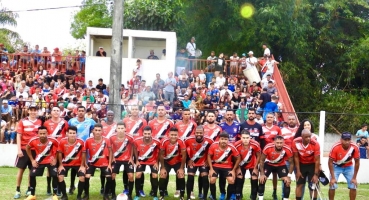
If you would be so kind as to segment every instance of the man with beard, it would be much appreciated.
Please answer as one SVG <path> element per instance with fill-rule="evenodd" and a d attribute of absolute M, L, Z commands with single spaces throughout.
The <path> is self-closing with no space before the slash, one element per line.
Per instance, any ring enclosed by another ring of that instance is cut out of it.
<path fill-rule="evenodd" d="M 177 128 L 173 127 L 170 130 L 168 138 L 164 138 L 161 142 L 160 149 L 160 153 L 159 157 L 161 166 L 160 173 L 159 187 L 160 193 L 160 200 L 164 199 L 165 193 L 167 189 L 169 178 L 169 172 L 173 169 L 177 175 L 176 183 L 176 187 L 180 192 L 180 200 L 184 200 L 185 183 L 184 174 L 184 168 L 186 161 L 186 146 L 183 140 L 178 137 L 178 132 Z"/>
<path fill-rule="evenodd" d="M 207 137 L 208 137 L 214 141 L 215 141 L 218 139 L 218 135 L 222 132 L 222 128 L 218 125 L 216 123 L 216 116 L 214 112 L 210 111 L 210 113 L 209 111 L 206 117 L 206 120 L 207 124 L 203 126 L 204 132 L 204 136 Z"/>
<path fill-rule="evenodd" d="M 212 199 L 216 199 L 216 189 L 215 184 L 219 174 L 220 178 L 225 176 L 228 183 L 227 194 L 227 198 L 225 198 L 226 193 L 225 188 L 220 187 L 221 196 L 220 196 L 219 200 L 230 199 L 235 199 L 235 184 L 234 186 L 235 180 L 235 172 L 240 162 L 240 157 L 239 153 L 233 145 L 229 143 L 229 134 L 223 131 L 219 136 L 219 141 L 212 144 L 209 149 L 207 158 L 210 169 L 209 172 L 211 177 L 210 180 L 210 188 Z"/>
<path fill-rule="evenodd" d="M 262 127 L 265 139 L 265 145 L 269 144 L 274 142 L 274 138 L 278 135 L 281 135 L 281 129 L 277 126 L 273 124 L 274 120 L 274 114 L 272 113 L 268 113 L 266 116 L 266 122 Z M 277 198 L 276 192 L 277 188 L 277 181 L 278 181 L 276 173 L 273 173 L 273 199 L 276 200 Z"/>
<path fill-rule="evenodd" d="M 248 130 L 250 133 L 251 139 L 253 139 L 258 142 L 262 150 L 264 148 L 265 144 L 264 135 L 263 130 L 261 125 L 255 122 L 256 112 L 254 108 L 250 108 L 248 114 L 248 118 L 245 122 L 241 124 L 240 130 Z"/>
<path fill-rule="evenodd" d="M 256 200 L 258 187 L 258 174 L 259 176 L 258 164 L 260 161 L 260 154 L 261 150 L 259 144 L 255 141 L 251 139 L 250 132 L 246 130 L 242 130 L 241 135 L 241 141 L 236 142 L 235 146 L 239 153 L 241 157 L 241 161 L 238 168 L 236 172 L 237 176 L 236 181 L 236 200 L 242 199 L 242 192 L 245 179 L 246 171 L 249 170 L 251 178 L 251 191 L 250 200 Z"/>
<path fill-rule="evenodd" d="M 160 146 L 160 141 L 152 136 L 152 130 L 150 126 L 145 126 L 143 133 L 143 137 L 139 137 L 135 139 L 134 144 L 134 155 L 137 159 L 136 164 L 136 180 L 135 184 L 136 196 L 133 200 L 139 200 L 140 192 L 143 188 L 141 182 L 141 176 L 145 170 L 146 166 L 150 166 L 151 173 L 150 180 L 152 186 L 152 190 L 151 194 L 154 196 L 154 200 L 158 200 L 157 196 L 158 184 L 158 173 L 159 161 L 158 161 Z"/>
<path fill-rule="evenodd" d="M 237 141 L 239 137 L 240 125 L 237 121 L 234 120 L 234 114 L 233 110 L 229 109 L 228 108 L 225 115 L 226 121 L 219 124 L 219 125 L 222 129 L 224 131 L 229 134 L 229 141 L 232 145 L 233 144 Z"/>
<path fill-rule="evenodd" d="M 86 153 L 84 143 L 85 142 L 77 137 L 77 129 L 74 125 L 68 128 L 67 137 L 61 139 L 58 148 L 58 161 L 59 163 L 58 170 L 59 188 L 62 194 L 61 200 L 69 200 L 66 191 L 66 185 L 64 179 L 68 174 L 69 169 L 73 169 L 78 172 L 79 181 L 78 185 L 78 189 L 77 200 L 82 200 L 81 196 L 84 189 L 85 182 L 85 178 L 86 166 L 85 167 L 86 159 Z"/>
<path fill-rule="evenodd" d="M 185 141 L 185 143 L 188 148 L 188 152 L 187 173 L 187 199 L 194 199 L 193 191 L 194 183 L 194 176 L 199 169 L 200 176 L 198 177 L 199 181 L 199 189 L 201 184 L 201 189 L 203 186 L 203 194 L 201 193 L 202 189 L 199 192 L 199 196 L 201 200 L 206 199 L 208 193 L 209 185 L 209 181 L 208 177 L 209 169 L 207 161 L 207 153 L 210 146 L 213 142 L 209 137 L 204 136 L 204 129 L 201 125 L 196 128 L 195 135 L 188 137 Z"/>
<path fill-rule="evenodd" d="M 152 137 L 157 139 L 160 140 L 168 135 L 169 132 L 171 128 L 172 127 L 174 126 L 172 121 L 166 118 L 166 111 L 164 106 L 161 105 L 157 107 L 157 112 L 158 116 L 157 118 L 150 121 L 148 125 L 151 127 L 152 133 Z"/>
<path fill-rule="evenodd" d="M 51 119 L 47 120 L 44 124 L 45 128 L 46 127 L 48 134 L 48 136 L 58 140 L 60 142 L 61 139 L 66 137 L 66 133 L 68 129 L 68 122 L 62 118 L 60 116 L 60 108 L 58 107 L 53 107 L 51 113 Z M 51 195 L 51 178 L 49 174 L 47 172 L 47 194 L 50 195 Z"/>
<path fill-rule="evenodd" d="M 197 124 L 190 119 L 191 115 L 189 114 L 191 114 L 189 109 L 184 109 L 182 112 L 182 121 L 177 122 L 175 125 L 178 131 L 178 138 L 182 140 L 184 140 L 189 137 L 194 135 L 197 125 Z"/>
<path fill-rule="evenodd" d="M 351 141 L 352 134 L 349 132 L 343 132 L 340 141 L 333 145 L 330 152 L 329 157 L 328 163 L 329 169 L 331 176 L 329 186 L 330 184 L 329 195 L 329 199 L 332 200 L 335 198 L 335 191 L 337 188 L 337 180 L 341 173 L 346 179 L 348 187 L 350 190 L 349 195 L 351 200 L 356 199 L 356 189 L 358 185 L 357 182 L 357 175 L 360 165 L 360 159 L 359 148 L 355 143 Z M 353 166 L 353 158 L 355 161 L 355 166 Z"/>
<path fill-rule="evenodd" d="M 284 196 L 283 200 L 289 200 L 290 190 L 291 178 L 294 166 L 293 167 L 293 162 L 292 151 L 289 146 L 284 144 L 284 138 L 281 136 L 276 136 L 273 143 L 266 145 L 262 152 L 260 161 L 259 165 L 260 169 L 260 175 L 258 191 L 259 195 L 259 200 L 263 200 L 264 196 L 265 187 L 266 181 L 268 176 L 273 172 L 277 173 L 279 178 L 282 179 L 285 184 L 283 191 Z M 289 160 L 290 164 L 289 169 L 288 169 L 285 161 Z"/>
<path fill-rule="evenodd" d="M 296 177 L 297 181 L 296 192 L 296 200 L 302 200 L 302 189 L 305 185 L 306 181 L 308 181 L 310 188 L 311 194 L 316 187 L 311 187 L 310 183 L 311 184 L 317 184 L 320 173 L 320 146 L 318 142 L 311 138 L 312 134 L 308 129 L 303 129 L 300 137 L 294 139 L 292 145 L 292 149 L 294 157 L 294 161 L 296 168 Z M 315 190 L 313 200 L 317 200 L 317 193 Z"/>
<path fill-rule="evenodd" d="M 127 134 L 131 136 L 135 139 L 139 137 L 142 137 L 143 133 L 143 129 L 147 126 L 147 122 L 144 118 L 140 118 L 139 115 L 139 109 L 137 105 L 132 105 L 130 111 L 131 116 L 127 118 L 124 118 L 123 121 L 125 125 L 126 131 Z M 124 170 L 123 173 L 124 193 L 128 194 L 128 178 L 127 174 Z M 142 187 L 143 189 L 144 179 L 144 174 L 142 174 L 141 179 Z M 145 197 L 146 196 L 143 190 L 139 192 L 141 197 Z"/>
<path fill-rule="evenodd" d="M 109 138 L 115 133 L 117 124 L 118 123 L 114 122 L 114 112 L 110 110 L 108 111 L 107 112 L 107 121 L 102 121 L 101 123 L 103 127 L 103 134 L 102 132 L 103 137 L 108 138 Z M 100 194 L 102 194 L 104 193 L 105 177 L 101 172 L 100 177 L 101 185 Z"/>
<path fill-rule="evenodd" d="M 132 136 L 126 134 L 126 131 L 124 122 L 118 122 L 116 125 L 116 133 L 109 137 L 110 142 L 112 146 L 113 159 L 112 170 L 112 178 L 113 182 L 112 189 L 112 199 L 115 199 L 116 195 L 115 193 L 116 183 L 116 175 L 119 174 L 120 167 L 123 165 L 124 166 L 124 170 L 127 174 L 127 179 L 129 179 L 128 188 L 128 196 L 131 200 L 134 182 L 134 172 L 133 149 L 133 144 L 134 140 Z M 108 113 L 108 119 L 109 117 L 109 111 Z M 114 116 L 114 112 L 112 115 Z"/>

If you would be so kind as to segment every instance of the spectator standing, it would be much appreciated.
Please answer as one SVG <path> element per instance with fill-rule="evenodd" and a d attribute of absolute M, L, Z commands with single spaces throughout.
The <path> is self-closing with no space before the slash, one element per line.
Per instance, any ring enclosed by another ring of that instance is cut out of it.
<path fill-rule="evenodd" d="M 156 78 L 153 83 L 152 88 L 152 90 L 156 95 L 159 89 L 163 89 L 164 87 L 165 81 L 160 78 L 160 74 L 158 72 L 156 75 Z"/>
<path fill-rule="evenodd" d="M 211 51 L 211 53 L 209 57 L 207 59 L 207 65 L 209 65 L 205 68 L 205 72 L 210 72 L 215 69 L 215 64 L 217 60 L 217 56 L 216 58 L 215 53 L 214 51 Z"/>
<path fill-rule="evenodd" d="M 3 43 L 0 43 L 0 52 L 1 56 L 0 54 L 1 58 L 1 62 L 6 61 L 4 62 L 8 62 L 8 56 L 7 58 L 8 52 L 9 51 L 5 48 Z"/>
<path fill-rule="evenodd" d="M 168 78 L 165 80 L 164 89 L 164 93 L 165 99 L 170 101 L 171 105 L 173 102 L 175 89 L 176 85 L 176 81 L 173 77 L 173 72 L 169 72 L 168 74 Z"/>
<path fill-rule="evenodd" d="M 271 54 L 270 50 L 266 44 L 263 44 L 262 48 L 264 49 L 264 55 L 263 53 L 264 57 L 269 57 Z"/>
<path fill-rule="evenodd" d="M 107 55 L 103 48 L 104 47 L 99 47 L 99 49 L 96 53 L 96 56 L 101 57 L 106 57 Z"/>
<path fill-rule="evenodd" d="M 190 41 L 190 42 L 187 43 L 186 49 L 188 53 L 188 59 L 195 59 L 196 57 L 196 48 L 195 37 L 192 37 Z M 189 71 L 192 71 L 193 65 L 194 65 L 194 61 L 190 60 L 189 67 Z"/>
<path fill-rule="evenodd" d="M 361 140 L 359 138 L 363 137 L 368 138 L 369 136 L 369 134 L 367 130 L 367 124 L 363 124 L 361 127 L 361 129 L 356 132 L 356 135 L 358 139 L 357 140 L 357 141 Z"/>
<path fill-rule="evenodd" d="M 150 55 L 146 58 L 148 59 L 159 60 L 159 58 L 155 55 L 154 50 L 150 50 Z"/>

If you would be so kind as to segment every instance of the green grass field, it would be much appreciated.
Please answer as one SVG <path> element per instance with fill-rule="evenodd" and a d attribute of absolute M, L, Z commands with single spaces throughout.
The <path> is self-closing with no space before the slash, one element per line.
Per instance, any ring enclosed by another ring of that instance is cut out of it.
<path fill-rule="evenodd" d="M 17 168 L 0 167 L 0 200 L 12 200 L 15 190 Z M 100 183 L 99 172 L 97 172 L 94 177 L 91 178 L 90 183 L 90 199 L 95 200 L 102 199 L 99 193 L 100 189 Z M 44 200 L 50 197 L 46 195 L 46 177 L 37 177 L 37 185 L 36 192 L 37 200 Z M 339 184 L 339 188 L 336 192 L 336 196 L 335 200 L 348 200 L 348 190 L 346 184 L 341 183 L 343 184 Z M 357 199 L 368 199 L 369 189 L 369 184 L 363 184 L 358 187 Z M 170 180 L 168 187 L 169 195 L 166 199 L 170 200 L 176 198 L 173 198 L 173 194 L 175 190 L 175 177 L 171 175 Z M 271 199 L 272 191 L 272 184 L 269 179 L 266 188 L 264 200 Z M 243 195 L 244 193 L 244 199 L 248 200 L 250 192 L 250 184 L 249 180 L 245 181 Z M 26 170 L 22 184 L 21 190 L 23 196 L 27 188 L 27 182 L 28 170 Z M 148 176 L 145 176 L 145 193 L 148 194 L 151 188 L 150 182 Z M 123 188 L 121 173 L 117 181 L 117 193 L 121 192 Z M 294 199 L 295 195 L 295 185 L 294 182 L 291 188 L 291 192 L 290 199 Z M 324 197 L 328 198 L 327 187 L 322 187 Z M 198 195 L 197 190 L 197 177 L 194 185 L 196 197 Z M 278 186 L 278 193 L 279 199 L 281 192 L 281 185 L 279 181 Z M 69 200 L 75 200 L 77 195 L 69 196 Z M 66 179 L 67 188 L 69 188 L 70 180 L 71 179 L 67 178 Z M 144 200 L 152 199 L 152 197 L 140 198 Z M 305 200 L 309 200 L 307 192 L 305 195 Z M 24 195 L 21 199 L 25 199 Z M 217 190 L 218 194 L 219 192 L 218 188 Z M 78 179 L 76 179 L 77 184 Z"/>

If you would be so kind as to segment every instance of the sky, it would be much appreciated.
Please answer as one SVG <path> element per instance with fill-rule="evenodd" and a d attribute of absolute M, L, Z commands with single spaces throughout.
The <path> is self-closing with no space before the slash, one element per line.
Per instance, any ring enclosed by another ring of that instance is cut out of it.
<path fill-rule="evenodd" d="M 17 19 L 17 26 L 13 27 L 5 26 L 8 28 L 19 33 L 23 40 L 30 43 L 32 48 L 37 44 L 42 48 L 46 46 L 49 50 L 57 47 L 61 48 L 76 47 L 81 46 L 81 43 L 84 43 L 84 40 L 75 40 L 70 33 L 70 26 L 73 13 L 79 10 L 78 6 L 73 8 L 68 8 L 55 10 L 35 11 L 29 11 L 17 12 L 19 16 Z M 9 11 L 14 11 L 45 8 L 50 8 L 81 5 L 82 0 L 0 0 L 1 4 L 1 7 L 6 7 Z"/>

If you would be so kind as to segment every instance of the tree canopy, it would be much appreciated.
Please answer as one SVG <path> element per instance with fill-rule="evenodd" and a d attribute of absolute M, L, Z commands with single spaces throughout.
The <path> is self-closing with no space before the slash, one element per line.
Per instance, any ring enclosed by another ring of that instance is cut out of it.
<path fill-rule="evenodd" d="M 23 42 L 20 37 L 18 33 L 11 30 L 7 28 L 1 27 L 0 30 L 0 41 L 7 47 L 9 52 L 15 52 L 15 51 Z M 4 7 L 0 9 L 0 24 L 3 25 L 16 26 L 17 24 L 16 18 L 19 16 L 15 13 L 11 12 L 6 8 L 5 9 Z"/>

